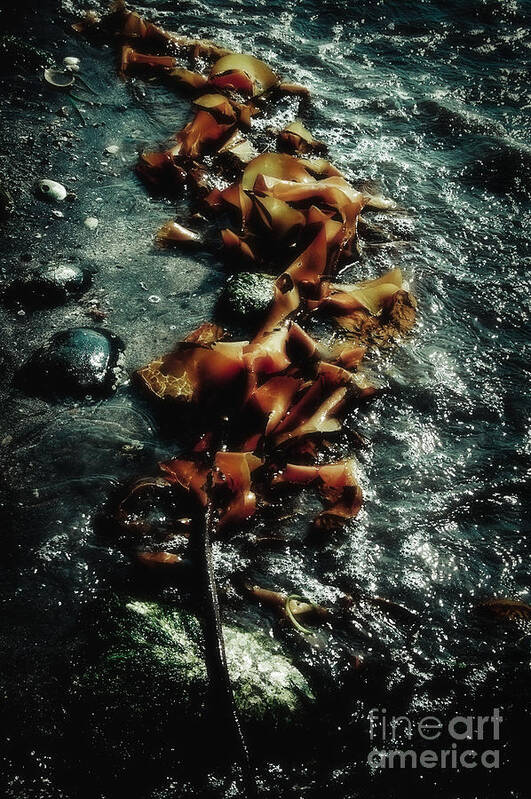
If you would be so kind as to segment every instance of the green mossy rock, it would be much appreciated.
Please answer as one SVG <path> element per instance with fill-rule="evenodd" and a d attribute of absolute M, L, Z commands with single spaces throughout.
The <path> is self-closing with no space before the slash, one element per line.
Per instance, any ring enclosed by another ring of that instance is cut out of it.
<path fill-rule="evenodd" d="M 170 609 L 156 602 L 132 600 L 113 610 L 114 631 L 101 640 L 108 643 L 107 650 L 102 646 L 98 662 L 91 666 L 79 677 L 80 685 L 94 698 L 99 697 L 108 711 L 128 707 L 127 714 L 138 722 L 146 715 L 164 725 L 164 719 L 192 719 L 201 713 L 207 690 L 207 675 L 202 646 L 202 631 L 198 619 L 190 613 L 179 609 Z M 225 626 L 224 631 L 228 665 L 238 710 L 243 722 L 250 725 L 266 723 L 275 727 L 290 722 L 314 699 L 307 680 L 282 652 L 279 644 L 260 631 L 249 631 L 233 626 Z"/>

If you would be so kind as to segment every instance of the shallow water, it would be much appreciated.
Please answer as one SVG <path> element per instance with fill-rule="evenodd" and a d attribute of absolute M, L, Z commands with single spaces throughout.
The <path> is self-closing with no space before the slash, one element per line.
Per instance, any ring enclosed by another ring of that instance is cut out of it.
<path fill-rule="evenodd" d="M 155 2 L 136 7 L 162 25 L 260 55 L 289 79 L 308 85 L 314 98 L 305 121 L 316 137 L 330 144 L 330 159 L 353 180 L 372 179 L 408 210 L 398 220 L 408 241 L 402 247 L 371 249 L 344 277 L 368 277 L 400 265 L 419 300 L 419 322 L 411 336 L 371 365 L 387 390 L 348 421 L 368 442 L 358 454 L 366 503 L 347 535 L 318 549 L 296 546 L 251 558 L 254 576 L 276 588 L 294 590 L 326 603 L 343 591 L 388 598 L 420 614 L 413 626 L 363 603 L 346 631 L 313 648 L 295 635 L 286 635 L 286 649 L 319 689 L 320 721 L 294 764 L 277 755 L 259 766 L 265 796 L 401 797 L 432 790 L 443 796 L 525 796 L 526 707 L 529 697 L 529 634 L 513 625 L 484 623 L 471 612 L 476 601 L 499 595 L 530 602 L 526 470 L 530 448 L 528 387 L 529 219 L 530 172 L 528 64 L 530 3 L 526 2 L 271 2 Z M 70 645 L 84 635 L 80 616 L 115 592 L 135 590 L 126 556 L 94 534 L 93 515 L 120 481 L 153 471 L 158 460 L 175 453 L 178 443 L 160 431 L 155 414 L 128 382 L 112 398 L 96 403 L 51 403 L 27 397 L 12 384 L 16 367 L 54 330 L 93 322 L 87 311 L 92 305 L 108 312 L 103 323 L 126 340 L 127 370 L 139 367 L 210 316 L 226 272 L 213 255 L 182 256 L 154 250 L 152 232 L 175 211 L 171 201 L 150 197 L 131 172 L 140 148 L 168 138 L 187 119 L 188 103 L 155 84 L 117 80 L 112 51 L 72 37 L 68 26 L 84 3 L 66 2 L 4 12 L 6 24 L 57 59 L 76 54 L 102 105 L 82 106 L 85 126 L 72 109 L 66 118 L 55 113 L 65 100 L 43 86 L 37 73 L 23 68 L 0 85 L 4 97 L 0 172 L 12 188 L 18 210 L 4 226 L 6 237 L 0 264 L 6 278 L 38 260 L 69 259 L 95 269 L 94 284 L 82 301 L 23 315 L 1 308 L 3 359 L 1 446 L 6 567 L 2 574 L 2 647 L 6 660 L 3 716 L 9 732 L 2 773 L 9 797 L 118 796 L 136 784 L 135 797 L 203 796 L 182 775 L 178 757 L 136 783 L 138 769 L 116 780 L 96 772 L 97 749 L 80 752 L 65 734 L 65 717 L 75 726 L 68 703 Z M 500 769 L 372 771 L 365 762 L 370 748 L 367 715 L 372 706 L 418 720 L 429 713 L 444 718 L 503 710 Z M 30 191 L 34 177 L 56 178 L 78 194 L 59 220 Z M 217 570 L 221 585 L 251 561 L 237 541 L 217 549 Z M 229 602 L 226 614 L 271 629 L 273 617 Z M 310 497 L 302 496 L 285 531 L 295 537 L 311 518 Z M 345 662 L 349 652 L 363 657 L 364 668 L 352 677 Z M 87 215 L 100 218 L 97 232 L 82 226 Z M 65 754 L 80 765 L 74 776 L 64 762 Z M 104 153 L 110 143 L 120 146 L 117 154 Z M 231 795 L 220 784 L 211 795 Z M 165 597 L 179 601 L 171 588 Z"/>

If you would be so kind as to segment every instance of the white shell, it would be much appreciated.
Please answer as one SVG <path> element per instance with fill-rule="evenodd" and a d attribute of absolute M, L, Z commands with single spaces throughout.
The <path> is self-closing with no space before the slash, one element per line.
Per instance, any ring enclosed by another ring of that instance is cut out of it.
<path fill-rule="evenodd" d="M 37 189 L 40 195 L 55 201 L 63 201 L 67 194 L 66 188 L 61 184 L 55 181 L 48 179 L 44 179 L 37 182 Z"/>
<path fill-rule="evenodd" d="M 57 88 L 66 88 L 70 86 L 74 83 L 74 76 L 71 71 L 66 69 L 48 68 L 44 70 L 44 78 L 47 83 Z"/>
<path fill-rule="evenodd" d="M 65 57 L 63 60 L 63 64 L 67 70 L 74 72 L 78 72 L 80 68 L 80 59 L 76 57 Z"/>
<path fill-rule="evenodd" d="M 87 217 L 84 221 L 85 226 L 91 230 L 95 230 L 98 227 L 99 221 L 96 217 Z"/>

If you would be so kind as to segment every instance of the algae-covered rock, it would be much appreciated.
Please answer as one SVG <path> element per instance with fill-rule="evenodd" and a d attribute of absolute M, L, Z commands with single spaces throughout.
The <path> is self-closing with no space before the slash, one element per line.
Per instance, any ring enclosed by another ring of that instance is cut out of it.
<path fill-rule="evenodd" d="M 109 783 L 127 787 L 122 795 L 140 797 L 155 796 L 150 790 L 163 777 L 182 789 L 171 796 L 215 796 L 203 790 L 213 774 L 225 774 L 230 781 L 237 777 L 234 765 L 238 758 L 228 720 L 209 691 L 201 625 L 194 614 L 180 607 L 146 599 L 125 601 L 106 597 L 89 606 L 81 625 L 78 642 L 71 658 L 72 668 L 68 697 L 68 729 L 66 735 L 74 756 L 68 765 L 78 786 L 80 773 L 87 774 L 88 796 L 106 796 Z M 299 758 L 308 744 L 316 703 L 307 680 L 281 649 L 281 645 L 256 628 L 246 630 L 231 623 L 224 627 L 229 671 L 242 728 L 254 762 L 277 756 Z M 187 791 L 187 786 L 198 784 L 197 789 Z"/>
<path fill-rule="evenodd" d="M 313 699 L 309 685 L 299 670 L 280 652 L 275 650 L 270 641 L 263 633 L 245 631 L 237 628 L 227 627 L 224 631 L 226 642 L 228 668 L 234 685 L 236 704 L 243 719 L 259 721 L 267 716 L 280 720 L 294 716 L 302 709 L 303 699 Z"/>
<path fill-rule="evenodd" d="M 229 278 L 220 298 L 219 307 L 222 314 L 242 323 L 249 322 L 255 322 L 266 315 L 274 299 L 274 281 L 266 274 L 242 272 Z"/>
<path fill-rule="evenodd" d="M 168 722 L 175 729 L 176 719 L 186 724 L 187 720 L 196 721 L 203 709 L 208 683 L 203 651 L 201 626 L 195 615 L 180 609 L 171 609 L 157 602 L 133 600 L 112 609 L 112 623 L 104 628 L 98 660 L 78 677 L 78 685 L 94 701 L 101 700 L 107 715 L 114 709 L 128 717 L 127 728 L 130 732 L 139 722 L 164 728 Z M 259 630 L 251 631 L 229 625 L 224 627 L 228 666 L 238 710 L 244 723 L 252 725 L 264 723 L 276 727 L 284 723 L 291 723 L 313 698 L 309 683 L 282 651 L 279 644 Z"/>

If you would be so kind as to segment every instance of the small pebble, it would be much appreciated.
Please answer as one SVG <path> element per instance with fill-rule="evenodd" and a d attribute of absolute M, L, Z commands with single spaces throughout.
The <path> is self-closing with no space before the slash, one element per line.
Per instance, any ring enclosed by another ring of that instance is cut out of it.
<path fill-rule="evenodd" d="M 104 152 L 110 154 L 115 154 L 119 152 L 119 146 L 113 144 L 111 145 L 106 146 Z"/>
<path fill-rule="evenodd" d="M 61 211 L 54 209 L 51 212 L 54 217 L 59 218 L 64 218 L 64 214 Z"/>
<path fill-rule="evenodd" d="M 96 217 L 87 217 L 84 221 L 84 225 L 91 230 L 94 230 L 98 227 L 99 221 Z"/>
<path fill-rule="evenodd" d="M 37 181 L 36 188 L 37 193 L 43 198 L 47 198 L 54 201 L 63 201 L 67 195 L 67 190 L 63 185 L 53 180 L 47 179 Z"/>

